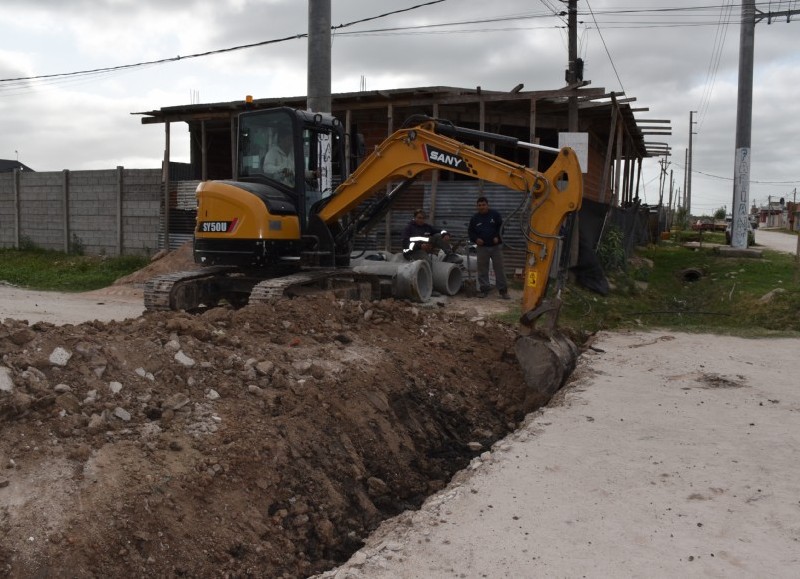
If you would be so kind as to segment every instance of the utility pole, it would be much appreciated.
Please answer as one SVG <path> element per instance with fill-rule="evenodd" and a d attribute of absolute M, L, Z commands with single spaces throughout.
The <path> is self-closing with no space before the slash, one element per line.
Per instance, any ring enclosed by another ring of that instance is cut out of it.
<path fill-rule="evenodd" d="M 748 243 L 747 226 L 747 211 L 749 203 L 751 144 L 752 100 L 755 17 L 755 0 L 742 0 L 742 11 L 740 37 L 738 91 L 734 172 L 734 185 L 732 205 L 731 246 L 737 248 L 746 248 Z"/>
<path fill-rule="evenodd" d="M 308 53 L 307 76 L 307 109 L 314 112 L 332 112 L 331 81 L 331 0 L 308 0 Z"/>
<path fill-rule="evenodd" d="M 670 169 L 669 190 L 668 203 L 665 213 L 665 230 L 669 232 L 671 229 L 671 222 L 672 224 L 671 214 L 673 195 L 673 171 L 674 170 Z M 661 210 L 663 210 L 663 206 L 660 198 L 659 206 Z"/>
<path fill-rule="evenodd" d="M 746 248 L 748 239 L 747 235 L 750 174 L 751 146 L 753 66 L 754 59 L 754 40 L 755 24 L 766 17 L 769 25 L 777 16 L 785 16 L 788 24 L 792 15 L 800 14 L 798 9 L 765 13 L 755 8 L 755 0 L 742 0 L 739 61 L 739 70 L 734 175 L 731 234 L 731 247 Z"/>
<path fill-rule="evenodd" d="M 687 155 L 687 162 L 686 193 L 687 203 L 686 207 L 687 211 L 687 216 L 691 216 L 691 208 L 692 162 L 692 141 L 693 143 L 692 135 L 696 133 L 693 132 L 693 125 L 697 123 L 693 119 L 693 115 L 698 113 L 695 111 L 690 111 L 689 132 L 689 143 Z"/>
<path fill-rule="evenodd" d="M 688 169 L 689 161 L 689 155 L 688 148 L 685 149 L 684 174 L 683 191 L 683 195 L 679 203 L 681 207 L 686 208 L 686 198 L 687 182 L 689 173 Z"/>
<path fill-rule="evenodd" d="M 566 72 L 566 81 L 568 85 L 573 86 L 572 94 L 568 98 L 568 131 L 574 133 L 579 131 L 578 116 L 577 85 L 583 80 L 582 63 L 578 61 L 577 44 L 577 0 L 568 0 L 568 68 Z"/>

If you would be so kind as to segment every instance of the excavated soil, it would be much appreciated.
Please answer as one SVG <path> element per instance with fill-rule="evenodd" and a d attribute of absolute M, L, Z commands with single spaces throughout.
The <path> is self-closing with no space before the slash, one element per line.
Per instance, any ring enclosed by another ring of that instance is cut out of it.
<path fill-rule="evenodd" d="M 344 562 L 382 520 L 417 506 L 542 402 L 528 397 L 514 354 L 515 329 L 485 317 L 446 307 L 423 308 L 393 300 L 370 303 L 343 301 L 324 294 L 234 310 L 218 308 L 201 314 L 151 313 L 127 321 L 59 326 L 6 319 L 0 326 L 0 537 L 0 574 L 16 577 L 306 577 Z"/>

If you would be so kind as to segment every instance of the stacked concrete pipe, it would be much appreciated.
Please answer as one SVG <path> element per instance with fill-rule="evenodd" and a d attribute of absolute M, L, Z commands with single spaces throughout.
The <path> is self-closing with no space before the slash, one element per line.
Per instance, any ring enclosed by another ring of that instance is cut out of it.
<path fill-rule="evenodd" d="M 442 261 L 434 260 L 431 265 L 433 280 L 433 288 L 438 292 L 450 296 L 456 295 L 461 289 L 463 281 L 462 271 L 459 265 Z"/>
<path fill-rule="evenodd" d="M 355 263 L 350 263 L 354 272 L 375 275 L 391 280 L 392 286 L 392 296 L 401 299 L 408 299 L 418 302 L 424 302 L 430 299 L 433 289 L 433 276 L 430 265 L 424 260 L 405 262 L 395 262 L 360 260 Z"/>
<path fill-rule="evenodd" d="M 428 262 L 432 277 L 432 287 L 435 291 L 448 296 L 456 295 L 463 287 L 463 272 L 465 268 L 461 265 L 445 262 L 438 259 L 433 259 Z M 356 270 L 360 272 L 368 272 L 376 265 L 382 266 L 388 264 L 395 266 L 409 263 L 402 254 L 394 254 L 389 252 L 374 250 L 376 251 L 354 253 L 351 259 L 351 267 L 368 268 Z M 380 267 L 375 269 L 376 275 L 384 275 L 383 272 L 394 271 L 394 267 Z"/>

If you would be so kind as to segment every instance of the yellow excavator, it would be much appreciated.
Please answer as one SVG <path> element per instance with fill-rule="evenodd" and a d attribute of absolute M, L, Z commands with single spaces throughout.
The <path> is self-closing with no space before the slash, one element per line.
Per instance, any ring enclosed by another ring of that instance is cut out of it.
<path fill-rule="evenodd" d="M 560 301 L 559 291 L 551 300 L 545 301 L 550 273 L 564 221 L 580 208 L 582 197 L 582 173 L 573 149 L 557 149 L 520 142 L 513 137 L 458 127 L 446 121 L 421 116 L 413 117 L 375 149 L 349 176 L 345 171 L 345 129 L 334 116 L 282 107 L 239 114 L 236 174 L 233 179 L 202 182 L 197 189 L 197 214 L 193 248 L 195 262 L 204 266 L 198 271 L 173 273 L 150 280 L 145 287 L 146 310 L 195 310 L 202 306 L 213 307 L 223 300 L 236 307 L 289 295 L 309 286 L 334 288 L 351 283 L 371 299 L 385 297 L 385 286 L 371 276 L 348 268 L 356 237 L 383 219 L 395 198 L 421 174 L 439 169 L 498 184 L 528 194 L 527 253 L 523 277 L 522 326 L 531 329 L 539 318 L 549 313 L 548 351 L 556 350 L 570 372 L 576 358 L 574 346 L 553 331 Z M 464 140 L 543 149 L 556 154 L 556 159 L 544 174 L 467 144 Z M 537 355 L 518 345 L 518 357 L 529 357 Z"/>

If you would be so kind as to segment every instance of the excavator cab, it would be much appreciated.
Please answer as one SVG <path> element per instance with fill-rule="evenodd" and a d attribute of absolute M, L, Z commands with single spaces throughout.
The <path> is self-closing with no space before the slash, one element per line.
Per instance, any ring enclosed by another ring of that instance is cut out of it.
<path fill-rule="evenodd" d="M 232 180 L 202 182 L 197 189 L 198 213 L 195 234 L 194 258 L 199 264 L 260 268 L 278 265 L 289 266 L 300 263 L 304 252 L 310 251 L 316 244 L 314 237 L 308 233 L 310 215 L 315 204 L 330 195 L 344 177 L 344 129 L 334 116 L 282 107 L 272 109 L 244 112 L 239 116 L 236 171 Z"/>

